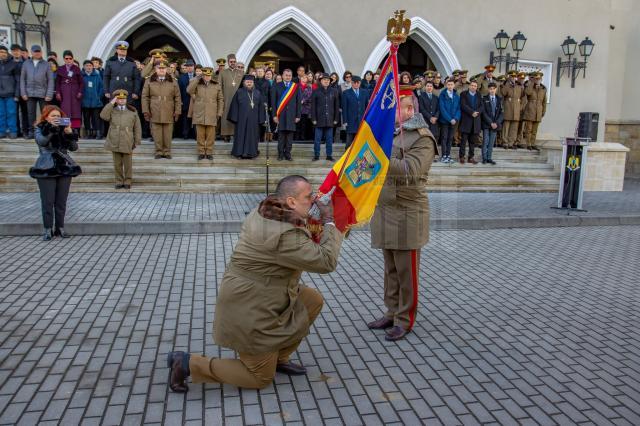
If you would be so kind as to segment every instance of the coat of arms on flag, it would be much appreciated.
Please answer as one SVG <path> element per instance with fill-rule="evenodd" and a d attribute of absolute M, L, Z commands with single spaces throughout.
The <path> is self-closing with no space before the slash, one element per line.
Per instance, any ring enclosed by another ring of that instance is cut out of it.
<path fill-rule="evenodd" d="M 367 143 L 365 144 L 350 165 L 346 169 L 345 173 L 349 181 L 353 187 L 358 187 L 369 182 L 374 179 L 381 169 L 381 164 Z"/>

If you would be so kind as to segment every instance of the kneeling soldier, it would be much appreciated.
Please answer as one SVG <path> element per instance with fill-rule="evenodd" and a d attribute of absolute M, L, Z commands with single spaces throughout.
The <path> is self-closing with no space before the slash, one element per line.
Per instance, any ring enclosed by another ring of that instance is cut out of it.
<path fill-rule="evenodd" d="M 320 242 L 316 243 L 305 226 L 308 213 L 313 201 L 312 188 L 306 178 L 294 175 L 283 178 L 278 184 L 275 195 L 270 195 L 248 215 L 224 275 L 218 294 L 214 322 L 214 340 L 217 345 L 233 349 L 239 353 L 239 359 L 220 359 L 182 352 L 169 352 L 167 362 L 171 369 L 169 386 L 175 392 L 187 392 L 186 377 L 191 376 L 194 383 L 226 383 L 245 388 L 264 388 L 272 382 L 276 371 L 291 375 L 306 374 L 304 366 L 291 363 L 289 358 L 309 331 L 323 304 L 323 298 L 317 290 L 298 284 L 302 271 L 328 273 L 335 270 L 343 236 L 333 223 L 333 205 L 318 205 L 324 227 Z"/>
<path fill-rule="evenodd" d="M 124 90 L 117 90 L 112 93 L 112 99 L 102 110 L 100 116 L 105 121 L 110 122 L 109 130 L 105 142 L 105 149 L 112 151 L 113 157 L 116 183 L 115 189 L 130 189 L 132 178 L 132 153 L 136 146 L 141 143 L 141 123 L 136 109 L 132 106 L 127 104 L 128 91 Z"/>

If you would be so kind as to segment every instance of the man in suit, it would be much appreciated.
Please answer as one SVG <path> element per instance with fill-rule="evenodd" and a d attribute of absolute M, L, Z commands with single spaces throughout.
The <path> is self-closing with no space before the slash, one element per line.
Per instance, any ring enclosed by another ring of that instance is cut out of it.
<path fill-rule="evenodd" d="M 190 80 L 195 77 L 195 62 L 189 58 L 184 64 L 185 73 L 181 74 L 178 79 L 178 84 L 180 89 L 182 105 L 181 124 L 181 134 L 183 139 L 193 138 L 194 134 L 191 117 L 188 117 L 188 112 L 191 98 L 187 90 Z"/>
<path fill-rule="evenodd" d="M 482 102 L 482 122 L 483 134 L 482 157 L 482 164 L 496 164 L 492 159 L 492 150 L 498 134 L 502 127 L 503 119 L 502 98 L 497 95 L 497 82 L 491 82 L 487 84 L 488 95 L 483 97 Z"/>
<path fill-rule="evenodd" d="M 442 90 L 439 96 L 439 106 L 440 114 L 439 118 L 440 128 L 441 162 L 446 163 L 454 163 L 450 156 L 452 143 L 456 125 L 460 119 L 460 100 L 459 95 L 454 91 L 455 82 L 453 79 L 449 79 L 446 84 L 446 90 Z"/>
<path fill-rule="evenodd" d="M 348 148 L 352 143 L 358 130 L 361 121 L 368 104 L 371 93 L 369 90 L 361 89 L 361 78 L 358 76 L 352 76 L 352 87 L 349 89 L 344 91 L 342 97 L 342 119 L 346 126 L 346 148 Z"/>
<path fill-rule="evenodd" d="M 459 160 L 461 164 L 465 164 L 465 149 L 468 142 L 469 147 L 468 162 L 471 164 L 478 164 L 474 157 L 474 149 L 481 131 L 481 114 L 482 104 L 479 93 L 477 91 L 477 81 L 472 81 L 469 85 L 469 89 L 464 91 L 460 96 L 461 120 L 460 119 L 461 143 L 459 153 Z"/>
<path fill-rule="evenodd" d="M 419 105 L 419 111 L 422 115 L 428 125 L 431 132 L 436 140 L 438 140 L 439 131 L 438 124 L 438 119 L 440 115 L 439 102 L 438 97 L 435 95 L 433 81 L 427 80 L 423 91 L 418 99 Z"/>
<path fill-rule="evenodd" d="M 296 83 L 292 82 L 292 70 L 286 69 L 282 72 L 283 81 L 274 85 L 272 91 L 271 102 L 274 115 L 274 121 L 277 125 L 278 141 L 278 161 L 285 160 L 292 161 L 291 151 L 294 134 L 296 130 L 296 124 L 300 121 L 301 115 L 301 97 L 298 89 L 294 87 L 294 92 L 290 98 L 284 99 L 283 94 L 288 91 L 290 87 Z M 288 102 L 283 108 L 279 115 L 276 114 L 282 102 Z"/>

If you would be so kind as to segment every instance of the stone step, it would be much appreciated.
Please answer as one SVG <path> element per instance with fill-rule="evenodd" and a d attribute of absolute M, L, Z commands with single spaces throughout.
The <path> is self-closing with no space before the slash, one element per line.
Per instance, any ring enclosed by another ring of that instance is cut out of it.
<path fill-rule="evenodd" d="M 169 188 L 165 186 L 138 186 L 134 185 L 131 190 L 118 190 L 118 192 L 159 193 L 185 192 L 192 193 L 264 193 L 265 189 L 264 181 L 262 184 L 240 185 L 235 184 L 213 185 L 186 185 L 174 188 Z M 521 186 L 509 185 L 500 186 L 470 185 L 459 186 L 451 185 L 447 186 L 443 185 L 428 185 L 427 190 L 431 192 L 543 192 L 557 192 L 558 188 L 558 183 L 534 186 L 528 185 Z M 80 185 L 72 184 L 71 188 L 72 192 L 86 193 L 107 193 L 116 192 L 115 189 L 111 186 L 97 185 Z M 2 192 L 37 192 L 38 188 L 35 182 L 29 185 L 2 185 Z M 270 191 L 275 190 L 275 182 L 270 184 Z"/>
<path fill-rule="evenodd" d="M 434 164 L 431 169 L 430 176 L 458 176 L 462 178 L 472 178 L 487 176 L 517 177 L 521 176 L 536 177 L 555 177 L 559 174 L 550 166 L 546 167 L 516 167 L 481 165 L 474 166 Z M 257 176 L 264 176 L 266 172 L 264 166 L 250 168 L 244 167 L 213 166 L 209 167 L 163 167 L 134 164 L 134 177 L 150 175 L 171 176 L 175 178 L 195 176 L 234 176 L 238 178 Z M 270 174 L 278 175 L 293 174 L 322 177 L 327 175 L 329 168 L 312 168 L 300 166 L 285 167 L 270 167 Z M 82 165 L 83 175 L 103 175 L 113 177 L 113 164 L 89 165 Z M 7 175 L 27 175 L 31 165 L 3 165 L 0 169 L 0 176 Z"/>

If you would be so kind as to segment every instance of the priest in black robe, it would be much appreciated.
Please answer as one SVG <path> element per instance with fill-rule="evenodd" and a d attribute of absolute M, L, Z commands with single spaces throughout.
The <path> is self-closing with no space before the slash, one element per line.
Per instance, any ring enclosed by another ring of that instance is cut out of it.
<path fill-rule="evenodd" d="M 245 75 L 243 79 L 243 87 L 238 89 L 232 99 L 227 119 L 235 124 L 235 130 L 234 141 L 231 155 L 237 158 L 250 159 L 257 157 L 259 153 L 258 149 L 258 145 L 260 138 L 260 126 L 264 124 L 265 120 L 265 106 L 267 99 L 260 91 L 255 89 L 254 84 L 254 75 Z"/>

